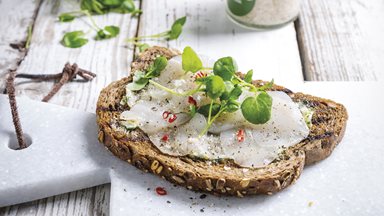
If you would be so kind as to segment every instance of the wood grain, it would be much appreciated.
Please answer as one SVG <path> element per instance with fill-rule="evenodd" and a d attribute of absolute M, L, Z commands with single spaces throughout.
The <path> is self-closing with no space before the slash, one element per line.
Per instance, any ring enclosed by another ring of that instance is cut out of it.
<path fill-rule="evenodd" d="M 187 15 L 188 19 L 184 32 L 178 41 L 163 42 L 159 41 L 152 41 L 148 43 L 180 48 L 189 45 L 199 52 L 215 58 L 230 55 L 236 59 L 242 71 L 254 68 L 256 77 L 264 79 L 276 78 L 278 83 L 284 83 L 288 80 L 303 81 L 301 68 L 302 64 L 306 80 L 382 80 L 384 64 L 384 43 L 379 43 L 384 35 L 383 14 L 384 4 L 381 0 L 363 1 L 356 0 L 346 1 L 321 0 L 315 1 L 303 0 L 301 16 L 296 25 L 298 44 L 296 40 L 296 31 L 292 24 L 276 31 L 264 32 L 255 32 L 242 29 L 233 24 L 225 17 L 223 0 L 203 1 L 142 0 L 142 8 L 144 12 L 139 22 L 128 15 L 112 14 L 95 17 L 96 21 L 100 26 L 114 24 L 121 27 L 120 36 L 116 39 L 98 42 L 92 40 L 81 49 L 71 49 L 62 47 L 59 43 L 64 32 L 89 28 L 86 18 L 70 23 L 57 23 L 56 16 L 57 12 L 70 10 L 74 6 L 63 0 L 58 11 L 52 10 L 58 1 L 44 0 L 35 22 L 36 27 L 32 37 L 31 47 L 28 54 L 17 69 L 19 73 L 58 73 L 67 61 L 78 63 L 80 67 L 96 72 L 98 77 L 91 83 L 71 83 L 62 88 L 51 102 L 57 104 L 93 112 L 99 90 L 110 82 L 128 74 L 133 53 L 124 42 L 124 38 L 136 35 L 145 35 L 162 32 L 168 29 L 176 18 Z M 110 186 L 107 184 L 19 205 L 1 208 L 0 215 L 108 215 Z M 32 22 L 39 1 L 9 0 L 1 0 L 0 5 L 1 16 L 0 27 L 7 30 L 7 34 L 0 34 L 0 80 L 4 80 L 4 73 L 7 69 L 18 67 L 17 62 L 24 58 L 24 54 L 9 47 L 9 43 L 16 43 L 26 40 L 26 29 Z M 51 89 L 53 83 L 27 83 L 23 79 L 18 86 L 18 94 L 39 100 Z M 92 38 L 94 31 L 87 35 Z M 301 61 L 298 49 L 299 43 Z"/>
<path fill-rule="evenodd" d="M 11 206 L 0 208 L 0 215 L 5 216 L 14 216 L 31 215 L 46 216 L 55 215 L 59 216 L 63 215 L 95 215 L 99 216 L 104 215 L 108 215 L 109 207 L 110 185 L 106 184 L 107 185 L 101 185 L 93 188 L 85 189 L 52 197 L 47 198 L 31 202 L 25 203 L 18 205 Z"/>
<path fill-rule="evenodd" d="M 366 1 L 354 0 L 348 1 L 336 0 L 321 0 L 315 1 L 307 0 L 303 0 L 300 17 L 296 24 L 296 26 L 304 71 L 306 80 L 321 81 L 374 81 L 380 79 L 383 73 L 384 64 L 382 60 L 384 57 L 384 45 L 380 42 L 384 36 L 384 16 L 382 12 L 384 9 L 384 3 L 379 0 Z"/>
<path fill-rule="evenodd" d="M 15 69 L 18 65 L 18 63 L 24 56 L 26 53 L 15 48 L 12 48 L 10 44 L 23 44 L 27 37 L 27 28 L 33 24 L 34 17 L 39 5 L 40 5 L 40 1 L 8 0 L 1 0 L 0 3 L 1 18 L 0 21 L 0 28 L 3 31 L 0 35 L 0 80 L 4 80 L 8 69 Z M 3 92 L 5 87 L 5 82 L 0 82 L 0 92 Z"/>

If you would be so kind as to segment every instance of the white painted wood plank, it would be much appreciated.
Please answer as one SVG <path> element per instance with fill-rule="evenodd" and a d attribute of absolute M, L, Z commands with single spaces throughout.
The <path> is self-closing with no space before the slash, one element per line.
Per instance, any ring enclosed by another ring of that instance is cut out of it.
<path fill-rule="evenodd" d="M 132 50 L 126 48 L 125 38 L 135 34 L 137 27 L 137 18 L 133 18 L 128 14 L 110 14 L 99 16 L 94 16 L 96 23 L 101 27 L 108 25 L 115 25 L 120 26 L 120 33 L 117 38 L 103 41 L 96 41 L 92 39 L 96 34 L 88 25 L 89 21 L 85 16 L 70 23 L 61 23 L 57 22 L 57 15 L 51 15 L 52 1 L 45 1 L 42 5 L 35 23 L 35 29 L 33 33 L 29 53 L 21 64 L 17 71 L 18 73 L 45 74 L 62 72 L 61 71 L 66 62 L 77 63 L 80 67 L 92 71 L 98 75 L 92 82 L 84 83 L 72 82 L 67 84 L 52 98 L 50 102 L 60 105 L 77 108 L 83 110 L 94 112 L 98 95 L 101 89 L 111 82 L 127 75 L 129 71 L 129 66 L 132 59 Z M 27 83 L 19 79 L 17 89 L 18 94 L 21 94 L 37 100 L 41 100 L 43 96 L 47 94 L 51 88 L 53 83 L 48 82 L 36 83 Z M 72 31 L 78 30 L 91 31 L 87 35 L 89 42 L 81 48 L 75 49 L 67 48 L 61 45 L 60 42 L 65 32 Z M 62 1 L 59 12 L 79 10 L 67 1 Z"/>
<path fill-rule="evenodd" d="M 4 78 L 8 69 L 15 69 L 19 60 L 23 58 L 24 53 L 10 46 L 11 43 L 16 44 L 21 43 L 25 41 L 27 37 L 27 28 L 32 24 L 34 13 L 38 6 L 40 1 L 10 0 L 0 0 L 0 12 L 1 16 L 0 23 L 0 29 L 2 29 L 2 33 L 0 35 L 0 80 L 4 80 Z M 3 92 L 5 86 L 4 82 L 0 82 L 0 92 Z"/>
<path fill-rule="evenodd" d="M 240 71 L 245 72 L 253 68 L 257 78 L 269 80 L 275 78 L 276 83 L 283 84 L 289 82 L 301 82 L 303 78 L 295 31 L 293 24 L 287 26 L 273 31 L 259 32 L 244 29 L 231 22 L 227 17 L 225 10 L 225 1 L 219 0 L 210 0 L 212 1 L 198 0 L 191 1 L 185 0 L 180 0 L 176 1 L 168 0 L 159 0 L 155 1 L 147 0 L 143 0 L 143 13 L 140 20 L 139 35 L 148 35 L 158 33 L 169 29 L 175 19 L 187 15 L 187 21 L 182 34 L 178 41 L 172 41 L 161 44 L 171 47 L 176 47 L 182 49 L 186 46 L 190 46 L 198 52 L 209 56 L 215 59 L 226 56 L 231 56 L 235 58 L 239 66 Z M 151 41 L 151 44 L 159 44 L 159 41 Z"/>
<path fill-rule="evenodd" d="M 0 215 L 5 216 L 21 216 L 26 215 L 49 216 L 53 215 L 57 216 L 76 215 L 109 215 L 109 204 L 110 188 L 110 184 L 106 184 L 95 187 L 72 192 L 27 203 L 6 207 L 0 209 Z"/>
<path fill-rule="evenodd" d="M 384 37 L 384 3 L 380 0 L 363 1 L 357 0 L 346 1 L 322 0 L 317 1 L 303 0 L 301 11 L 300 20 L 297 24 L 298 36 L 301 47 L 304 69 L 307 80 L 340 80 L 367 81 L 382 80 L 384 72 L 384 63 L 382 60 L 384 57 L 384 43 L 381 42 Z"/>

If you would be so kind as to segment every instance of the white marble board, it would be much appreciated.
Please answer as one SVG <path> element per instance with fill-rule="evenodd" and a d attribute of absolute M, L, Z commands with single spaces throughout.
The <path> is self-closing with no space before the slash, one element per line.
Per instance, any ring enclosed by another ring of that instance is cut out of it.
<path fill-rule="evenodd" d="M 296 184 L 281 192 L 271 196 L 256 196 L 244 198 L 217 197 L 209 195 L 204 199 L 199 198 L 200 194 L 173 185 L 151 174 L 141 172 L 132 166 L 116 158 L 97 141 L 97 128 L 94 114 L 79 111 L 54 105 L 37 102 L 26 98 L 18 98 L 18 105 L 25 133 L 31 138 L 32 145 L 26 149 L 17 151 L 10 149 L 9 145 L 14 146 L 15 142 L 7 97 L 0 95 L 0 207 L 20 203 L 101 184 L 111 182 L 111 194 L 110 215 L 199 215 L 203 214 L 216 215 L 330 215 L 384 215 L 384 195 L 383 172 L 384 161 L 382 157 L 384 150 L 384 118 L 382 93 L 384 89 L 384 83 L 372 82 L 343 83 L 339 82 L 306 82 L 291 89 L 333 99 L 346 105 L 350 116 L 345 137 L 330 158 L 306 168 Z M 153 190 L 159 186 L 165 187 L 168 193 L 166 196 L 159 196 Z"/>

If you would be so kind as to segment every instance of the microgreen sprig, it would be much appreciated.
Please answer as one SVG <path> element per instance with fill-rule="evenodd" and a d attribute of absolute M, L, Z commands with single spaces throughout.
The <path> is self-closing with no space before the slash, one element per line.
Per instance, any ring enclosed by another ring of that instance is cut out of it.
<path fill-rule="evenodd" d="M 152 35 L 142 36 L 129 38 L 125 40 L 129 43 L 140 41 L 147 39 L 156 39 L 173 40 L 178 39 L 182 32 L 184 24 L 186 23 L 186 16 L 185 16 L 178 19 L 172 24 L 171 29 L 164 32 Z"/>
<path fill-rule="evenodd" d="M 193 116 L 196 111 L 207 117 L 207 124 L 200 134 L 201 137 L 206 133 L 217 118 L 225 112 L 229 113 L 234 112 L 240 109 L 243 116 L 247 121 L 253 124 L 264 124 L 271 118 L 272 98 L 266 91 L 271 88 L 274 80 L 260 87 L 257 87 L 251 84 L 253 74 L 252 70 L 248 71 L 243 80 L 236 74 L 237 70 L 237 66 L 235 60 L 231 57 L 223 57 L 216 61 L 213 68 L 213 73 L 203 77 L 199 77 L 195 79 L 197 86 L 196 88 L 186 92 L 177 92 L 150 79 L 159 76 L 161 71 L 165 68 L 166 62 L 164 61 L 160 70 L 158 69 L 159 59 L 165 57 L 158 57 L 146 73 L 142 72 L 136 72 L 132 83 L 128 84 L 128 89 L 135 91 L 143 89 L 149 82 L 160 89 L 179 96 L 191 96 L 198 92 L 202 92 L 210 99 L 209 103 L 198 107 L 194 107 L 190 111 Z M 207 70 L 203 66 L 202 62 L 196 53 L 190 47 L 186 47 L 183 51 L 182 58 L 182 67 L 185 73 L 196 73 L 202 70 Z M 241 103 L 238 100 L 245 89 L 255 94 L 246 98 Z"/>
<path fill-rule="evenodd" d="M 120 32 L 120 28 L 117 26 L 111 25 L 100 28 L 96 23 L 92 16 L 92 15 L 97 14 L 105 14 L 110 12 L 123 13 L 129 13 L 133 16 L 140 14 L 142 11 L 136 8 L 133 0 L 80 0 L 80 6 L 81 10 L 77 11 L 67 12 L 63 13 L 58 16 L 58 20 L 61 22 L 70 22 L 78 17 L 83 16 L 87 16 L 91 22 L 91 26 L 96 32 L 95 40 L 100 40 L 109 39 L 117 36 Z M 74 32 L 69 32 L 64 35 L 62 41 L 63 45 L 70 48 L 77 48 L 82 46 L 86 44 L 89 40 L 84 38 L 84 33 L 80 34 L 78 33 L 84 31 L 72 31 Z M 83 40 L 78 40 L 81 38 Z M 66 41 L 65 44 L 63 41 Z M 76 35 L 76 37 L 73 36 Z"/>

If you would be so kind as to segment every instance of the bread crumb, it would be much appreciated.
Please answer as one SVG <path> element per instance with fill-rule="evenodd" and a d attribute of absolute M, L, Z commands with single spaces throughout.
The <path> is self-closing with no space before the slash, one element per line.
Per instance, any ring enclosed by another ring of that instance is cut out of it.
<path fill-rule="evenodd" d="M 311 201 L 308 203 L 308 207 L 312 207 L 312 206 L 314 203 L 315 202 Z"/>

